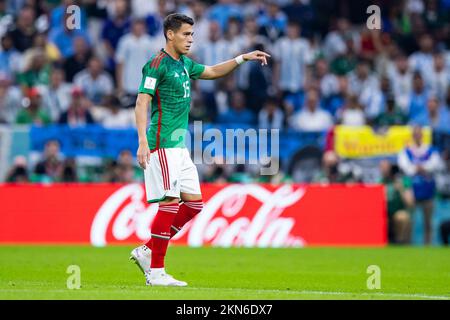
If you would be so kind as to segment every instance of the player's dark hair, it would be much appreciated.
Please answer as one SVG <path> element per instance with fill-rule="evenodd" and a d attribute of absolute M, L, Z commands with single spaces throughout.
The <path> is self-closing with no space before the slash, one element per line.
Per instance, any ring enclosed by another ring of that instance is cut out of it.
<path fill-rule="evenodd" d="M 194 25 L 194 20 L 186 15 L 177 13 L 172 13 L 174 14 L 169 14 L 164 20 L 164 25 L 163 23 L 164 29 L 164 35 L 167 40 L 167 34 L 168 30 L 171 30 L 175 32 L 179 30 L 181 27 L 183 23 L 189 24 L 190 26 Z"/>

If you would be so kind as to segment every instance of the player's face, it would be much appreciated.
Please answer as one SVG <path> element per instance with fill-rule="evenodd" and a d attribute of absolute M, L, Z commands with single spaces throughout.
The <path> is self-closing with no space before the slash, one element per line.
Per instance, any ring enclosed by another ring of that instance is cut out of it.
<path fill-rule="evenodd" d="M 193 28 L 191 25 L 187 24 L 182 24 L 182 25 L 178 31 L 174 33 L 173 43 L 175 48 L 179 53 L 184 55 L 188 53 L 193 42 Z"/>

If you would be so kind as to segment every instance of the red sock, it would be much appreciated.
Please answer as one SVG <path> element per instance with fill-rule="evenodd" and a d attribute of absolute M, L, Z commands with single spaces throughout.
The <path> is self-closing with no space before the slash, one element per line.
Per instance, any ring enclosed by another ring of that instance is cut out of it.
<path fill-rule="evenodd" d="M 146 244 L 152 251 L 151 268 L 164 268 L 164 259 L 167 251 L 168 243 L 170 239 L 170 230 L 179 208 L 178 203 L 174 203 L 172 204 L 160 205 L 158 211 L 152 224 L 151 231 L 151 238 Z"/>
<path fill-rule="evenodd" d="M 172 238 L 175 234 L 179 232 L 183 226 L 198 214 L 203 208 L 203 200 L 196 200 L 194 201 L 187 201 L 183 202 L 180 206 L 177 214 L 174 220 L 170 230 L 170 237 Z"/>

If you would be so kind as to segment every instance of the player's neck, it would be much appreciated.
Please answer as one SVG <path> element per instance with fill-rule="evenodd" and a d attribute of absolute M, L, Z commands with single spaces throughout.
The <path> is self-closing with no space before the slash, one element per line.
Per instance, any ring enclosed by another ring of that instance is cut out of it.
<path fill-rule="evenodd" d="M 181 55 L 177 52 L 176 51 L 176 50 L 171 47 L 166 45 L 164 49 L 165 52 L 169 55 L 175 60 L 180 60 Z"/>

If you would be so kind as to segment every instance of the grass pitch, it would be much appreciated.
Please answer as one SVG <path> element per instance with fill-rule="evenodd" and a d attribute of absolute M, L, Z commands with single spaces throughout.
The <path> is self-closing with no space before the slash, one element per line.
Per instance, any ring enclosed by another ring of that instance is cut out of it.
<path fill-rule="evenodd" d="M 170 247 L 166 261 L 166 271 L 175 277 L 188 282 L 190 286 L 183 288 L 146 287 L 142 273 L 128 258 L 132 247 L 123 246 L 100 248 L 85 246 L 0 246 L 0 299 L 179 299 L 183 300 L 198 299 L 450 299 L 450 250 L 445 248 L 425 247 L 348 248 L 260 249 L 234 248 L 230 249 L 208 248 Z M 67 279 L 70 275 L 66 272 L 69 265 L 79 265 L 81 272 L 81 289 L 69 290 L 66 285 Z M 369 265 L 378 265 L 381 271 L 381 289 L 369 290 L 367 284 Z"/>

